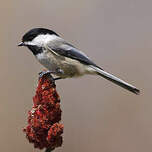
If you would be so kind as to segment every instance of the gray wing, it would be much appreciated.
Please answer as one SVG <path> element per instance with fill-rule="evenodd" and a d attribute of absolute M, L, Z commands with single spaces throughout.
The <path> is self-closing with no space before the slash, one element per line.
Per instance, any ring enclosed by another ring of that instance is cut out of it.
<path fill-rule="evenodd" d="M 72 45 L 64 41 L 62 41 L 56 42 L 58 41 L 54 42 L 52 44 L 52 42 L 47 45 L 50 51 L 51 51 L 51 50 L 60 55 L 63 56 L 73 59 L 74 59 L 84 64 L 88 65 L 92 65 L 101 69 L 100 67 L 99 67 L 87 57 L 84 53 L 80 51 Z"/>

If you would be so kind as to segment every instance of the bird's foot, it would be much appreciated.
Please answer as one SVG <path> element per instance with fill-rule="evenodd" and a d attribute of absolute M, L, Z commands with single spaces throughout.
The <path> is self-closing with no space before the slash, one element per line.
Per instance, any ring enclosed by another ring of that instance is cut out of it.
<path fill-rule="evenodd" d="M 53 78 L 51 74 L 55 74 L 56 73 L 51 71 L 47 70 L 49 71 L 41 71 L 39 74 L 39 79 L 43 77 L 45 75 L 47 75 L 51 76 L 54 81 L 61 79 L 63 78 L 59 77 Z"/>
<path fill-rule="evenodd" d="M 40 72 L 39 73 L 39 78 L 41 78 L 45 75 L 50 75 L 54 73 L 55 72 L 47 71 L 42 71 Z"/>

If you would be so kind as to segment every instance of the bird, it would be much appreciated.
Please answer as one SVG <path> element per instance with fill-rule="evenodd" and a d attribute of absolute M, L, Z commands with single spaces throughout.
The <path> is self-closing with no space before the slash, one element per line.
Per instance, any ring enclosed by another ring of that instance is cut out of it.
<path fill-rule="evenodd" d="M 57 79 L 74 78 L 82 76 L 88 74 L 94 75 L 98 75 L 129 91 L 130 91 L 135 94 L 140 94 L 140 90 L 138 89 L 134 86 L 126 82 L 107 72 L 94 63 L 87 55 L 71 44 L 62 38 L 55 32 L 51 30 L 44 28 L 33 28 L 27 32 L 23 35 L 22 40 L 18 45 L 19 46 L 24 46 L 28 48 L 39 62 L 54 75 L 57 76 Z"/>

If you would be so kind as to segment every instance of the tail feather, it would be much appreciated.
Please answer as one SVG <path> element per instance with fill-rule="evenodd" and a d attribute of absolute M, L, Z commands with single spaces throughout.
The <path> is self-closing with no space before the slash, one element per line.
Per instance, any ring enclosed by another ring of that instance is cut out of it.
<path fill-rule="evenodd" d="M 134 86 L 130 84 L 129 84 L 126 82 L 122 80 L 107 72 L 97 67 L 93 66 L 91 66 L 97 73 L 97 74 L 110 81 L 128 90 L 138 95 L 140 94 L 140 90 L 138 89 Z"/>

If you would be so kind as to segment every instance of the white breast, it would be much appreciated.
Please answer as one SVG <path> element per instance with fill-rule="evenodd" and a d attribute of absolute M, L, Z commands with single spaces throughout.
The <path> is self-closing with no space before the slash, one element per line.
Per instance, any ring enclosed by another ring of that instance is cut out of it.
<path fill-rule="evenodd" d="M 49 70 L 53 72 L 55 72 L 56 71 L 56 76 L 57 75 L 60 76 L 64 78 L 69 77 L 76 77 L 81 76 L 85 74 L 94 74 L 94 70 L 88 66 L 80 63 L 79 61 L 65 57 L 59 56 L 57 56 L 50 52 L 46 53 L 47 52 L 43 53 L 45 52 L 41 53 L 37 55 L 36 56 L 37 60 L 45 67 Z M 64 72 L 62 73 L 58 73 L 58 72 L 55 70 L 60 69 Z"/>
<path fill-rule="evenodd" d="M 57 65 L 56 61 L 53 57 L 52 55 L 51 57 L 51 53 L 47 54 L 48 53 L 41 53 L 36 55 L 36 59 L 46 68 L 51 71 L 55 71 L 57 69 Z"/>

